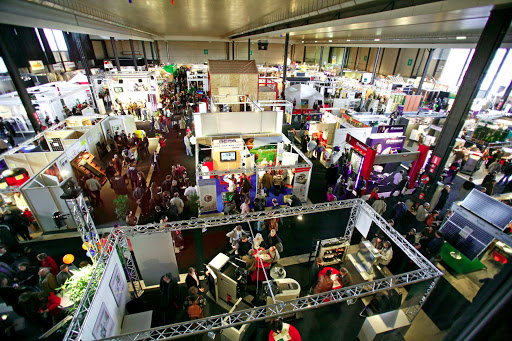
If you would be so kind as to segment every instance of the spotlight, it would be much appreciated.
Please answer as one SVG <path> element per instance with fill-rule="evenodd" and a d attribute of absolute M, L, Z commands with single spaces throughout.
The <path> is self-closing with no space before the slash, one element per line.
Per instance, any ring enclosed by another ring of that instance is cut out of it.
<path fill-rule="evenodd" d="M 464 36 L 458 36 L 457 35 L 456 40 L 464 40 L 468 37 Z"/>
<path fill-rule="evenodd" d="M 302 221 L 303 219 L 303 215 L 298 215 L 297 218 L 298 220 Z"/>

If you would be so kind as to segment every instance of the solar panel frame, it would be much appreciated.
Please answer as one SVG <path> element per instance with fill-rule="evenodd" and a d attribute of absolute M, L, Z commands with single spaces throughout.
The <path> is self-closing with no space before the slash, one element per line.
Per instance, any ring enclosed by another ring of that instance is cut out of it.
<path fill-rule="evenodd" d="M 460 204 L 460 205 L 498 228 L 502 231 L 512 222 L 512 207 L 505 204 L 476 189 L 473 189 Z"/>
<path fill-rule="evenodd" d="M 455 211 L 450 218 L 444 223 L 440 229 L 445 240 L 471 261 L 476 260 L 494 240 L 494 236 L 493 236 L 481 227 L 484 224 L 494 229 L 496 228 L 466 209 L 454 204 L 451 208 Z"/>

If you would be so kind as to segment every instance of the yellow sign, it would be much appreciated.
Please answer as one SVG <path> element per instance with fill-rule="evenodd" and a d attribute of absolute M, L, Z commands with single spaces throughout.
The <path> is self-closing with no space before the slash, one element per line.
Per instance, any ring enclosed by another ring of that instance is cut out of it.
<path fill-rule="evenodd" d="M 39 71 L 44 70 L 44 65 L 42 61 L 38 60 L 39 61 L 29 61 L 29 64 L 33 72 L 34 71 Z"/>

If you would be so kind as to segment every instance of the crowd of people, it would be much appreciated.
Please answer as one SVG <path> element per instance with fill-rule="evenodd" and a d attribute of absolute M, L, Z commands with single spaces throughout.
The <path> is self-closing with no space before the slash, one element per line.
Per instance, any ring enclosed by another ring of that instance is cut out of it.
<path fill-rule="evenodd" d="M 0 245 L 0 298 L 16 312 L 42 331 L 49 329 L 65 316 L 65 307 L 61 307 L 61 297 L 58 291 L 73 274 L 73 270 L 78 270 L 74 265 L 64 263 L 59 266 L 53 258 L 45 253 L 37 253 L 29 246 L 22 247 L 18 243 Z M 84 261 L 78 265 L 84 268 L 88 263 Z"/>

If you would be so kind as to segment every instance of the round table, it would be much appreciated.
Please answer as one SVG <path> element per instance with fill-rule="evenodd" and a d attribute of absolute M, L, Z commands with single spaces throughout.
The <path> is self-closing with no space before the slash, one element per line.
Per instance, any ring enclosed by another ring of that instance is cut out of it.
<path fill-rule="evenodd" d="M 275 266 L 275 267 L 271 269 L 270 274 L 271 278 L 276 279 L 282 279 L 286 277 L 286 271 L 284 268 L 284 267 L 279 266 Z M 277 272 L 281 270 L 282 268 L 283 273 L 282 275 Z"/>
<path fill-rule="evenodd" d="M 261 260 L 259 256 L 257 251 L 254 251 L 254 256 L 256 260 L 256 266 L 255 264 L 256 270 L 251 274 L 251 278 L 253 282 L 258 281 L 264 281 L 266 280 L 265 273 L 266 269 L 270 268 L 271 264 L 272 266 L 272 261 L 268 262 L 264 260 Z M 260 250 L 260 252 L 262 251 L 264 250 Z"/>
<path fill-rule="evenodd" d="M 290 325 L 289 326 L 289 334 L 291 338 L 289 341 L 301 341 L 301 337 L 298 331 L 294 326 Z M 273 337 L 273 333 L 275 333 L 271 330 L 269 334 L 269 341 L 278 341 Z"/>

